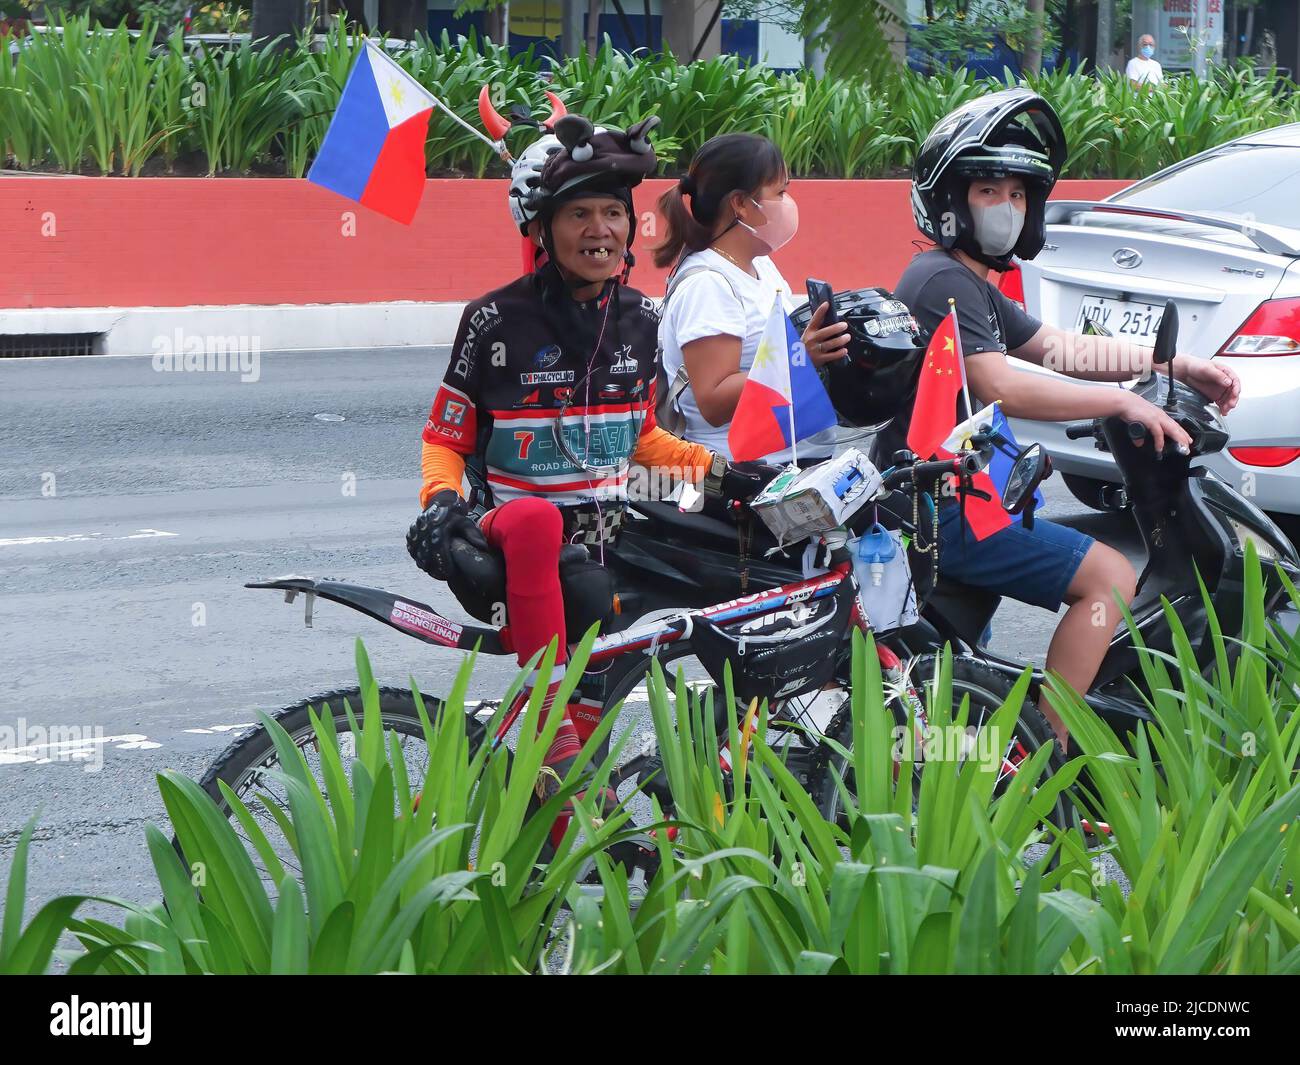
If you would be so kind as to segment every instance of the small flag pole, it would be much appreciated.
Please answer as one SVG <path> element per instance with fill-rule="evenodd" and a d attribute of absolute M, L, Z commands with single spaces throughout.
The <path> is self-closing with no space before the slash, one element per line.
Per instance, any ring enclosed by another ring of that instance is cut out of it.
<path fill-rule="evenodd" d="M 967 421 L 974 415 L 964 363 L 964 356 L 962 352 L 956 307 L 954 298 L 949 297 L 948 301 L 953 321 L 953 327 L 954 341 L 959 369 L 962 381 L 962 389 Z"/>
<path fill-rule="evenodd" d="M 790 374 L 788 342 L 787 346 L 786 365 L 787 385 L 790 390 L 789 416 L 790 424 L 791 454 L 791 464 L 797 466 L 797 442 L 796 438 L 792 378 Z M 775 312 L 781 303 L 781 295 L 778 291 L 774 304 L 773 311 Z M 783 326 L 789 321 L 784 314 L 784 308 L 782 307 L 782 314 L 784 319 Z M 803 356 L 806 360 L 809 356 L 805 348 Z M 783 333 L 788 337 L 788 333 L 783 327 Z M 799 346 L 803 347 L 801 339 Z"/>
<path fill-rule="evenodd" d="M 470 133 L 493 149 L 503 161 L 509 164 L 515 160 L 507 148 L 504 140 L 493 140 L 464 120 L 444 103 L 436 94 L 425 88 L 433 103 L 454 121 Z M 377 50 L 386 59 L 390 58 L 370 40 L 366 37 L 365 44 Z"/>

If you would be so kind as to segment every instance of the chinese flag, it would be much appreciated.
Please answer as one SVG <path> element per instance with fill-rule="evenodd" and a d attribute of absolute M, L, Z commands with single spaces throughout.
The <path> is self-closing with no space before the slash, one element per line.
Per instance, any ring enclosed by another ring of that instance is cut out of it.
<path fill-rule="evenodd" d="M 957 402 L 964 380 L 955 306 L 936 329 L 929 344 L 919 382 L 907 442 L 909 448 L 923 459 L 952 456 L 953 452 L 944 446 L 957 423 Z M 975 540 L 981 541 L 1011 524 L 1012 520 L 1001 505 L 1000 493 L 986 470 L 971 477 L 971 487 L 991 495 L 989 501 L 969 494 L 965 501 L 965 518 Z"/>
<path fill-rule="evenodd" d="M 937 327 L 928 346 L 920 376 L 907 439 L 908 448 L 924 460 L 931 458 L 951 434 L 956 422 L 957 399 L 961 391 L 963 378 L 955 307 Z"/>

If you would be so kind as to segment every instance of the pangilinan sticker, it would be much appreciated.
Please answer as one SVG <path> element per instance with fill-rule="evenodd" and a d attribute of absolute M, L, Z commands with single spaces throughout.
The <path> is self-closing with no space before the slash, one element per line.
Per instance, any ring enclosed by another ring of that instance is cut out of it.
<path fill-rule="evenodd" d="M 428 635 L 441 642 L 453 645 L 458 642 L 463 630 L 461 626 L 435 613 L 399 600 L 394 603 L 389 619 L 392 624 L 412 632 Z"/>

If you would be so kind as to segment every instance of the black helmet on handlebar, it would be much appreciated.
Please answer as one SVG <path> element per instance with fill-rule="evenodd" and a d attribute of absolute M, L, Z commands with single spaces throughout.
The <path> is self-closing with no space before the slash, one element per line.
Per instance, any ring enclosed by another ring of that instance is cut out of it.
<path fill-rule="evenodd" d="M 918 325 L 907 307 L 884 288 L 862 288 L 836 294 L 833 298 L 835 315 L 849 326 L 849 342 L 845 358 L 826 367 L 828 390 L 837 413 L 848 423 L 862 427 L 883 425 L 904 408 L 914 389 L 924 352 L 918 345 Z M 800 332 L 806 329 L 815 308 L 804 304 L 790 316 Z"/>
<path fill-rule="evenodd" d="M 916 225 L 926 236 L 945 249 L 958 248 L 991 268 L 1005 271 L 1013 255 L 1032 260 L 1045 246 L 1045 202 L 1067 158 L 1067 145 L 1059 118 L 1047 100 L 1025 88 L 1009 88 L 972 100 L 939 120 L 917 152 L 913 166 L 911 202 Z M 1023 227 L 1013 248 L 1004 255 L 987 254 L 975 239 L 973 221 L 967 198 L 972 178 L 1001 178 L 1011 176 L 1024 179 L 1028 206 Z"/>

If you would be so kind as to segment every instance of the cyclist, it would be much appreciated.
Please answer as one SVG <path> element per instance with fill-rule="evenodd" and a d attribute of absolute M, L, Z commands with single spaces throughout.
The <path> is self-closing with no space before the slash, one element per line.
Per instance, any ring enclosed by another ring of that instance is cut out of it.
<path fill-rule="evenodd" d="M 559 570 L 561 547 L 576 542 L 598 547 L 616 534 L 624 512 L 630 462 L 680 476 L 714 497 L 749 499 L 764 483 L 762 471 L 738 467 L 699 444 L 686 443 L 657 427 L 652 411 L 658 314 L 653 302 L 624 283 L 633 261 L 632 189 L 655 170 L 656 158 L 647 136 L 659 120 L 652 117 L 624 131 L 596 128 L 582 116 L 566 115 L 515 163 L 509 194 L 510 209 L 519 229 L 543 253 L 536 270 L 466 305 L 449 363 L 423 432 L 421 514 L 408 533 L 408 550 L 421 568 L 449 585 L 472 613 L 465 569 L 458 573 L 457 542 L 504 558 L 506 632 L 521 665 L 556 639 L 558 663 L 566 661 L 568 636 Z M 543 801 L 556 791 L 598 718 L 599 697 L 560 708 L 566 717 L 545 758 L 537 792 Z M 476 518 L 461 490 L 467 459 L 484 472 L 494 507 Z M 538 729 L 552 711 L 559 680 L 546 690 Z M 563 834 L 567 813 L 552 828 L 553 843 Z M 533 676 L 519 698 L 528 698 L 537 679 Z M 613 800 L 609 794 L 596 797 L 598 806 Z"/>
<path fill-rule="evenodd" d="M 1067 151 L 1061 124 L 1049 103 L 1026 89 L 1002 90 L 970 102 L 939 121 L 920 148 L 913 169 L 912 204 L 916 225 L 936 246 L 913 257 L 895 292 L 911 310 L 926 342 L 956 302 L 961 352 L 974 408 L 999 399 L 1007 416 L 1066 421 L 1117 415 L 1145 426 L 1155 448 L 1189 446 L 1189 435 L 1160 408 L 1122 388 L 1088 387 L 1057 376 L 1014 371 L 1007 356 L 1046 366 L 1080 379 L 1115 382 L 1145 375 L 1152 369 L 1152 349 L 1126 340 L 1077 334 L 1041 323 L 987 282 L 991 270 L 1006 271 L 1014 256 L 1031 260 L 1045 245 L 1045 201 L 1061 170 Z M 1039 518 L 1031 531 L 1016 523 L 978 542 L 961 521 L 955 499 L 940 505 L 940 572 L 960 581 L 1054 611 L 1068 603 L 1049 646 L 1046 665 L 1081 693 L 1091 686 L 1121 615 L 1113 595 L 1131 603 L 1137 585 L 1133 568 L 1122 554 L 1079 531 Z M 1237 401 L 1241 383 L 1231 368 L 1190 356 L 1177 357 L 1174 375 L 1214 399 L 1225 414 Z M 874 444 L 877 462 L 887 466 L 894 451 L 905 446 L 911 403 Z M 1039 704 L 1065 748 L 1068 731 L 1043 694 Z"/>

